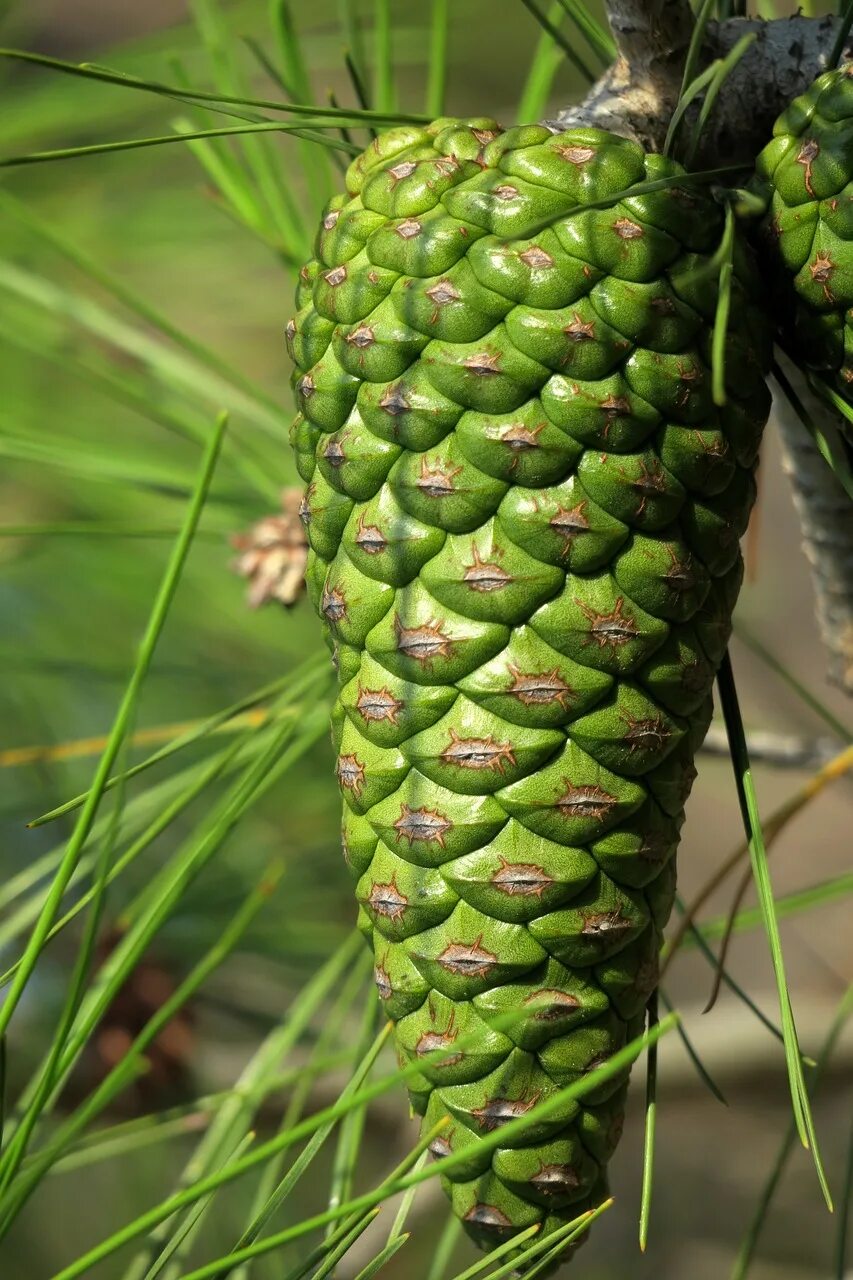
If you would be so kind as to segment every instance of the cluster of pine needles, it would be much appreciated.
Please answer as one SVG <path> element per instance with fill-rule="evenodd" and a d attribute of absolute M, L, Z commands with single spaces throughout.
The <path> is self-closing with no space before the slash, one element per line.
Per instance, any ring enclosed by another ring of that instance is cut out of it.
<path fill-rule="evenodd" d="M 227 536 L 278 507 L 281 487 L 295 479 L 285 451 L 289 409 L 282 358 L 258 368 L 257 340 L 284 327 L 296 270 L 310 254 L 317 217 L 350 161 L 381 128 L 459 111 L 447 83 L 471 56 L 490 5 L 317 2 L 308 18 L 294 0 L 190 0 L 191 22 L 76 62 L 10 47 L 0 51 L 0 93 L 18 105 L 0 123 L 0 211 L 6 248 L 0 263 L 0 326 L 7 355 L 0 438 L 7 475 L 0 543 L 6 563 L 8 707 L 0 753 L 6 845 L 0 894 L 0 1100 L 0 1249 L 5 1275 L 61 1280 L 93 1274 L 128 1280 L 332 1276 L 421 1275 L 428 1280 L 540 1276 L 589 1216 L 542 1241 L 534 1228 L 472 1264 L 452 1216 L 435 1231 L 423 1228 L 424 1198 L 439 1169 L 427 1160 L 428 1134 L 391 1169 L 373 1135 L 399 1107 L 407 1069 L 395 1068 L 370 982 L 369 959 L 352 927 L 347 879 L 338 862 L 334 787 L 326 738 L 333 679 L 307 611 L 246 613 L 239 582 L 227 576 Z M 834 745 L 830 758 L 773 812 L 761 816 L 731 662 L 725 660 L 718 687 L 745 836 L 693 901 L 681 901 L 664 958 L 663 1017 L 604 1066 L 483 1141 L 496 1145 L 637 1058 L 646 1057 L 646 1131 L 640 1199 L 640 1246 L 646 1247 L 652 1210 L 658 1042 L 679 1037 L 703 1086 L 725 1102 L 667 991 L 669 965 L 690 948 L 707 960 L 709 979 L 762 1023 L 788 1073 L 792 1115 L 732 1268 L 734 1280 L 749 1276 L 780 1178 L 798 1139 L 809 1149 L 826 1203 L 832 1203 L 812 1119 L 812 1100 L 853 1007 L 851 986 L 811 1058 L 799 1047 L 778 922 L 850 898 L 851 873 L 774 896 L 767 853 L 786 825 L 853 766 L 850 732 L 812 686 L 741 627 L 740 637 Z M 541 119 L 558 94 L 579 96 L 615 56 L 603 13 L 583 0 L 524 0 L 511 8 L 499 93 L 514 85 L 517 122 Z M 690 169 L 717 94 L 753 37 L 697 75 L 703 32 L 710 19 L 744 12 L 736 2 L 702 0 L 667 149 Z M 763 1011 L 728 969 L 727 942 L 734 933 L 764 928 L 778 994 L 777 1011 Z M 714 264 L 721 282 L 714 350 L 714 392 L 721 397 L 733 240 L 730 220 Z M 155 1154 L 145 1204 L 116 1225 L 110 1188 Z M 843 1279 L 852 1156 L 820 1254 Z M 34 7 L 3 0 L 0 22 L 16 46 L 39 34 Z M 71 1172 L 90 1188 L 79 1222 L 55 1219 Z M 729 915 L 707 918 L 704 902 L 734 872 L 743 877 Z M 204 1072 L 193 1059 L 225 1036 L 246 1050 Z M 144 966 L 168 980 L 149 1008 L 138 991 Z M 843 453 L 816 432 L 828 462 L 849 487 Z M 43 1264 L 31 1253 L 37 1223 L 55 1238 Z M 467 6 L 472 10 L 468 50 L 457 48 Z M 145 1016 L 116 1019 L 134 998 Z M 725 169 L 687 179 L 723 184 Z M 226 357 L 207 342 L 207 329 L 231 349 Z M 202 181 L 187 182 L 187 151 Z M 753 882 L 758 906 L 741 903 Z M 219 259 L 223 245 L 245 265 Z"/>

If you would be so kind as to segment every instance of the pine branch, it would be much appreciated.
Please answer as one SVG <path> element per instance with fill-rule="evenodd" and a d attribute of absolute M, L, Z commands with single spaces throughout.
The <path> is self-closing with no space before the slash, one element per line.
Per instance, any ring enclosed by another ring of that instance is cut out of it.
<path fill-rule="evenodd" d="M 790 482 L 802 529 L 803 548 L 810 565 L 815 592 L 817 620 L 829 655 L 828 679 L 849 694 L 853 694 L 853 505 L 843 487 L 832 473 L 813 440 L 789 405 L 776 397 L 776 418 L 782 446 L 783 466 Z M 835 419 L 835 413 L 812 396 L 807 406 L 813 419 Z M 803 399 L 810 394 L 804 390 Z"/>
<path fill-rule="evenodd" d="M 688 0 L 608 0 L 606 6 L 619 57 L 597 82 L 581 104 L 571 106 L 560 112 L 555 120 L 546 122 L 557 131 L 583 125 L 597 127 L 630 137 L 653 149 L 658 149 L 662 144 L 667 124 L 677 103 L 681 80 L 681 72 L 689 44 L 693 21 Z"/>
<path fill-rule="evenodd" d="M 670 61 L 682 59 L 691 37 L 693 22 L 690 6 L 687 0 L 656 0 L 656 4 L 644 0 L 611 0 L 607 5 L 610 24 L 621 57 L 630 65 L 652 68 Z"/>
<path fill-rule="evenodd" d="M 757 730 L 748 734 L 747 742 L 751 760 L 777 768 L 804 770 L 817 770 L 826 765 L 839 753 L 839 743 L 836 738 L 825 736 L 813 738 L 797 735 Z M 727 759 L 730 755 L 727 737 L 723 726 L 714 724 L 710 728 L 700 749 L 705 754 Z"/>
<path fill-rule="evenodd" d="M 700 72 L 717 58 L 724 58 L 745 35 L 755 35 L 754 43 L 725 82 L 703 134 L 696 165 L 715 167 L 723 156 L 726 164 L 741 160 L 748 168 L 770 135 L 774 121 L 794 96 L 803 91 L 827 66 L 842 20 L 831 16 L 816 19 L 798 16 L 768 21 L 734 18 L 722 23 L 709 23 L 695 71 Z M 582 103 L 565 108 L 550 124 L 557 130 L 583 125 L 606 128 L 657 150 L 662 147 L 669 121 L 680 94 L 683 71 L 694 23 L 688 0 L 607 0 L 607 9 L 620 56 L 595 85 Z"/>

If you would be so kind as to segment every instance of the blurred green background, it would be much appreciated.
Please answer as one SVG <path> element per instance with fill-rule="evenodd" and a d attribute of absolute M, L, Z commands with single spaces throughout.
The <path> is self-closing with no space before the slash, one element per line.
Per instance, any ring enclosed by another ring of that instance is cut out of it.
<path fill-rule="evenodd" d="M 247 609 L 245 585 L 230 569 L 229 537 L 275 509 L 278 489 L 297 482 L 287 443 L 290 396 L 282 330 L 291 308 L 293 264 L 227 212 L 190 148 L 176 145 L 5 170 L 0 189 L 0 436 L 2 683 L 0 694 L 0 877 L 10 885 L 69 834 L 70 817 L 28 831 L 23 824 L 88 786 L 96 757 L 57 749 L 107 732 L 198 464 L 199 440 L 223 405 L 232 411 L 229 442 L 138 713 L 138 728 L 159 732 L 215 713 L 319 651 L 319 634 L 308 607 Z M 325 734 L 251 812 L 179 904 L 151 952 L 149 977 L 174 984 L 213 940 L 274 855 L 287 864 L 283 885 L 230 959 L 192 1004 L 168 1065 L 118 1109 L 119 1118 L 229 1086 L 254 1047 L 352 926 L 351 884 L 338 849 L 339 804 Z M 635 1246 L 642 1138 L 642 1072 L 638 1070 L 630 1122 L 612 1173 L 617 1202 L 572 1270 L 586 1280 L 717 1280 L 726 1275 L 790 1117 L 781 1047 L 729 993 L 702 1019 L 712 972 L 694 949 L 679 956 L 668 985 L 697 1047 L 730 1102 L 725 1109 L 703 1088 L 674 1036 L 662 1048 L 656 1190 L 649 1251 L 642 1257 Z M 141 76 L 210 85 L 212 64 L 185 0 L 0 0 L 1 43 L 76 61 L 104 63 Z M 3 1280 L 42 1280 L 171 1187 L 195 1141 L 187 1136 L 48 1180 L 2 1248 Z M 806 564 L 772 426 L 768 435 L 739 622 L 843 719 L 845 700 L 826 686 Z M 169 101 L 4 60 L 0 64 L 0 152 L 3 156 L 169 132 L 175 121 L 214 122 Z M 451 6 L 448 111 L 513 121 L 540 32 L 522 3 L 457 0 Z M 815 1053 L 853 968 L 849 904 L 845 898 L 784 922 L 783 936 L 804 1048 Z M 755 1280 L 826 1280 L 835 1230 L 823 1211 L 808 1157 L 797 1151 L 780 1188 L 751 1274 Z M 842 779 L 792 823 L 773 852 L 774 885 L 780 895 L 848 871 L 852 783 Z M 705 756 L 679 855 L 682 892 L 688 900 L 740 838 L 740 820 L 727 759 Z M 733 658 L 748 728 L 811 739 L 832 736 L 818 716 L 745 644 L 734 641 Z M 9 1043 L 9 1089 L 12 1097 L 47 1044 L 73 950 L 73 929 L 53 944 L 30 987 Z M 315 98 L 352 103 L 335 0 L 294 4 Z M 55 232 L 194 340 L 216 351 L 259 390 L 237 392 L 125 305 L 51 240 Z M 831 1179 L 838 1188 L 849 1140 L 852 1040 L 845 1036 L 819 1095 L 817 1117 Z M 423 109 L 427 7 L 392 3 L 395 78 L 402 109 Z M 414 1132 L 401 1091 L 371 1109 L 357 1184 L 366 1186 L 408 1149 Z M 257 95 L 277 96 L 251 45 L 272 55 L 265 3 L 224 4 L 236 57 Z M 424 1278 L 446 1207 L 433 1181 L 415 1201 L 412 1241 L 385 1270 L 390 1280 Z M 111 923 L 204 814 L 203 796 L 114 884 L 107 905 Z M 775 1018 L 773 979 L 759 928 L 734 938 L 729 968 Z M 208 1219 L 194 1258 L 216 1257 L 239 1233 L 252 1187 L 237 1183 Z M 277 137 L 270 144 L 290 199 L 314 218 L 300 144 Z M 125 824 L 162 805 L 172 766 L 168 762 L 129 788 Z M 757 767 L 761 804 L 768 815 L 805 780 L 805 771 Z M 330 1156 L 324 1153 L 294 1198 L 294 1214 L 322 1209 Z M 14 913 L 41 881 L 0 915 L 0 955 L 10 964 L 21 946 Z M 578 74 L 561 61 L 550 92 L 551 111 L 581 93 Z M 98 1042 L 80 1065 L 75 1089 L 86 1090 L 108 1048 Z M 313 1090 L 310 1110 L 333 1099 L 344 1077 L 331 1070 Z M 370 1232 L 336 1272 L 348 1280 L 371 1254 Z M 261 1110 L 260 1125 L 275 1126 L 289 1098 L 285 1090 Z M 256 1263 L 251 1276 L 271 1280 L 287 1269 L 276 1257 Z M 340 1024 L 344 1041 L 357 1035 L 361 995 Z M 91 1274 L 123 1277 L 126 1259 L 119 1256 Z M 361 31 L 370 42 L 372 5 L 363 4 Z M 728 907 L 728 890 L 709 903 L 710 915 Z M 205 759 L 204 742 L 180 759 Z M 460 1242 L 457 1266 L 474 1255 Z"/>

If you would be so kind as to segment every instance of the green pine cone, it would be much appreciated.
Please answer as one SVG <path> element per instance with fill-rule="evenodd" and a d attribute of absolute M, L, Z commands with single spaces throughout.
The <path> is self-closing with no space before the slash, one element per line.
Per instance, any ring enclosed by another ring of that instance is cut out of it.
<path fill-rule="evenodd" d="M 349 168 L 347 194 L 331 201 L 299 288 L 300 311 L 287 327 L 299 408 L 291 433 L 306 491 L 302 510 L 312 548 L 308 585 L 336 656 L 340 685 L 333 726 L 344 805 L 344 854 L 357 880 L 360 925 L 374 947 L 376 984 L 405 1062 L 446 1046 L 447 1056 L 411 1082 L 412 1104 L 430 1126 L 447 1113 L 452 1121 L 433 1153 L 466 1153 L 443 1182 L 468 1231 L 487 1249 L 538 1221 L 553 1229 L 604 1198 L 606 1165 L 621 1130 L 627 1071 L 527 1130 L 522 1141 L 483 1153 L 481 1138 L 595 1067 L 641 1031 L 674 889 L 674 854 L 741 576 L 739 545 L 754 497 L 753 469 L 768 409 L 766 328 L 747 255 L 739 248 L 727 349 L 728 404 L 718 410 L 711 396 L 710 350 L 717 273 L 707 265 L 722 236 L 722 213 L 695 187 L 672 186 L 591 209 L 632 185 L 681 173 L 676 164 L 599 130 L 553 134 L 536 125 L 502 131 L 492 120 L 444 121 L 384 133 Z M 515 1010 L 524 1016 L 503 1033 L 486 1019 Z M 474 1036 L 476 1047 L 455 1052 L 454 1043 Z"/>
<path fill-rule="evenodd" d="M 801 365 L 828 375 L 829 381 L 843 398 L 853 405 L 853 285 L 853 62 L 821 75 L 806 93 L 795 99 L 775 123 L 773 140 L 763 149 L 756 163 L 758 186 L 767 200 L 768 210 L 762 226 L 764 245 L 779 294 L 782 333 L 789 339 Z"/>

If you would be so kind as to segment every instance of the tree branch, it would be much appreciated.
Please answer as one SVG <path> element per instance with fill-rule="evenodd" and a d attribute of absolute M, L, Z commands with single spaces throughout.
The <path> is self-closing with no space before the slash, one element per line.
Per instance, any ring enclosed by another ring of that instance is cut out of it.
<path fill-rule="evenodd" d="M 717 57 L 724 57 L 745 34 L 754 34 L 755 40 L 724 83 L 698 154 L 698 164 L 706 164 L 710 158 L 725 158 L 726 163 L 742 162 L 751 169 L 756 155 L 771 136 L 774 123 L 793 98 L 804 91 L 827 66 L 841 20 L 831 16 L 816 19 L 797 17 L 768 21 L 738 19 L 711 25 L 703 55 L 703 66 Z"/>
<path fill-rule="evenodd" d="M 798 16 L 766 22 L 740 18 L 709 25 L 698 69 L 702 69 L 715 59 L 726 55 L 745 34 L 755 34 L 755 40 L 723 85 L 703 135 L 697 163 L 709 167 L 740 162 L 751 169 L 754 158 L 769 137 L 776 117 L 825 67 L 839 27 L 839 19 L 829 16 L 817 20 Z M 565 108 L 549 124 L 558 131 L 581 125 L 605 128 L 638 141 L 648 149 L 660 150 L 678 97 L 693 20 L 685 0 L 608 0 L 608 11 L 620 56 L 599 80 L 582 103 Z"/>
<path fill-rule="evenodd" d="M 546 122 L 556 131 L 584 125 L 602 128 L 633 139 L 650 149 L 659 149 L 679 93 L 682 69 L 692 33 L 693 19 L 688 0 L 608 0 L 607 10 L 619 57 L 593 87 L 583 103 L 565 108 L 555 120 Z"/>
<path fill-rule="evenodd" d="M 828 679 L 853 696 L 853 503 L 820 454 L 812 438 L 787 402 L 776 397 L 776 420 L 780 434 L 783 466 L 791 485 L 803 535 L 803 548 L 810 565 L 815 592 L 817 620 L 829 655 Z M 808 411 L 816 423 L 835 419 L 834 413 L 815 397 L 797 387 L 804 401 L 808 395 Z M 793 368 L 788 366 L 785 371 L 796 378 Z"/>
<path fill-rule="evenodd" d="M 646 68 L 653 72 L 656 66 L 677 60 L 679 66 L 689 44 L 693 28 L 693 16 L 687 0 L 611 0 L 607 5 L 610 24 L 620 55 L 629 65 Z"/>
<path fill-rule="evenodd" d="M 773 733 L 769 731 L 755 730 L 747 734 L 747 742 L 750 759 L 753 763 L 760 762 L 773 767 L 815 771 L 825 766 L 833 760 L 842 748 L 838 739 L 826 736 L 807 738 L 798 735 Z M 726 759 L 730 759 L 730 747 L 724 725 L 712 724 L 700 748 L 701 752 Z"/>

